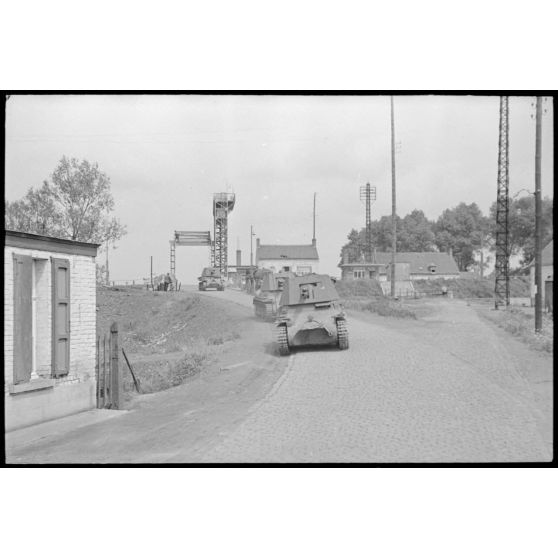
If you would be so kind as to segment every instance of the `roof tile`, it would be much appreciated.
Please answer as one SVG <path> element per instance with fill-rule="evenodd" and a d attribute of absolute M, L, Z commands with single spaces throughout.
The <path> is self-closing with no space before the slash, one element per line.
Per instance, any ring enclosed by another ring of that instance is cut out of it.
<path fill-rule="evenodd" d="M 319 260 L 317 249 L 314 245 L 258 245 L 256 253 L 256 261 L 270 259 L 274 260 L 287 259 L 302 259 Z"/>

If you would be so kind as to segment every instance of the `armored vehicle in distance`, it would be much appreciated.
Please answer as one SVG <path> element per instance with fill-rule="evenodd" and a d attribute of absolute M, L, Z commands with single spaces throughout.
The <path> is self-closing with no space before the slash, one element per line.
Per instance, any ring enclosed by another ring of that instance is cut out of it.
<path fill-rule="evenodd" d="M 215 289 L 219 291 L 223 291 L 225 287 L 225 283 L 224 279 L 221 275 L 219 268 L 211 267 L 207 267 L 203 269 L 201 276 L 198 279 L 199 283 L 198 288 L 201 292 L 210 289 Z"/>
<path fill-rule="evenodd" d="M 254 311 L 256 317 L 268 320 L 272 320 L 276 317 L 278 308 L 278 303 L 281 296 L 284 284 L 290 277 L 294 277 L 294 273 L 288 272 L 273 273 L 271 270 L 264 269 L 256 271 L 254 275 L 256 282 L 256 291 L 253 299 Z"/>
<path fill-rule="evenodd" d="M 339 296 L 329 275 L 309 274 L 303 276 L 293 277 L 286 280 L 280 300 L 278 314 L 276 321 L 276 338 L 280 355 L 287 355 L 292 347 L 319 345 L 329 345 L 337 346 L 342 350 L 348 349 L 349 343 L 345 312 L 339 301 Z"/>

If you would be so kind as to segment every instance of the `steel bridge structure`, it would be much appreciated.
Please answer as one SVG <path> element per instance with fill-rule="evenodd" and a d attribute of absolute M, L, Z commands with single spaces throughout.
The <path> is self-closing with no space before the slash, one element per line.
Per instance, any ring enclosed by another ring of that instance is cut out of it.
<path fill-rule="evenodd" d="M 228 214 L 233 210 L 235 203 L 235 193 L 215 193 L 213 197 L 214 236 L 212 247 L 212 266 L 220 269 L 222 277 L 228 277 Z"/>
<path fill-rule="evenodd" d="M 175 277 L 176 273 L 176 246 L 208 246 L 211 248 L 212 244 L 210 231 L 174 231 L 174 236 L 172 240 L 170 240 L 170 271 L 172 276 Z"/>
<path fill-rule="evenodd" d="M 214 234 L 212 242 L 210 231 L 174 231 L 174 235 L 170 243 L 170 273 L 174 278 L 176 275 L 176 246 L 208 246 L 210 249 L 210 266 L 219 268 L 222 275 L 225 279 L 228 275 L 227 257 L 228 253 L 228 215 L 234 207 L 235 201 L 235 193 L 215 193 L 213 196 L 213 208 Z"/>

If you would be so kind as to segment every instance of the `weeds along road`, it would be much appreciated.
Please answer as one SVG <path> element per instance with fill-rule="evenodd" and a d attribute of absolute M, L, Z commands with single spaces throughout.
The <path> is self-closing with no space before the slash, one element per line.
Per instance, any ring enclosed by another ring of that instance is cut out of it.
<path fill-rule="evenodd" d="M 273 353 L 272 326 L 249 318 L 252 313 L 251 296 L 235 291 L 199 293 L 238 306 L 246 316 L 247 330 L 228 355 L 230 365 L 171 390 L 142 398 L 143 402 L 120 418 L 81 429 L 72 434 L 12 452 L 9 462 L 444 462 L 543 461 L 552 457 L 552 358 L 543 359 L 536 365 L 543 391 L 536 393 L 518 358 L 522 348 L 512 349 L 493 326 L 481 320 L 473 309 L 459 300 L 438 302 L 434 313 L 420 320 L 401 320 L 357 313 L 349 315 L 350 349 L 342 352 L 334 348 L 300 350 L 283 359 Z"/>

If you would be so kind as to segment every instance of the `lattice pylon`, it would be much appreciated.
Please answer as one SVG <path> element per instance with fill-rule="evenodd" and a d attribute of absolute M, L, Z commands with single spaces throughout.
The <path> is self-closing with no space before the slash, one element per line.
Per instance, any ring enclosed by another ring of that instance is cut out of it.
<path fill-rule="evenodd" d="M 214 236 L 212 258 L 212 265 L 220 270 L 222 276 L 227 278 L 228 274 L 228 214 L 234 207 L 235 199 L 235 195 L 231 193 L 216 193 L 214 196 L 213 208 L 214 222 Z"/>
<path fill-rule="evenodd" d="M 496 224 L 496 249 L 494 301 L 496 310 L 500 305 L 508 306 L 510 301 L 509 284 L 509 232 L 508 228 L 509 216 L 509 154 L 508 150 L 509 122 L 509 108 L 507 96 L 501 96 L 500 102 L 499 137 L 498 168 L 497 193 Z"/>
<path fill-rule="evenodd" d="M 365 221 L 366 229 L 366 260 L 371 263 L 373 259 L 372 241 L 371 218 L 371 203 L 376 200 L 376 187 L 367 183 L 366 186 L 360 186 L 360 200 L 365 203 L 366 213 Z"/>

